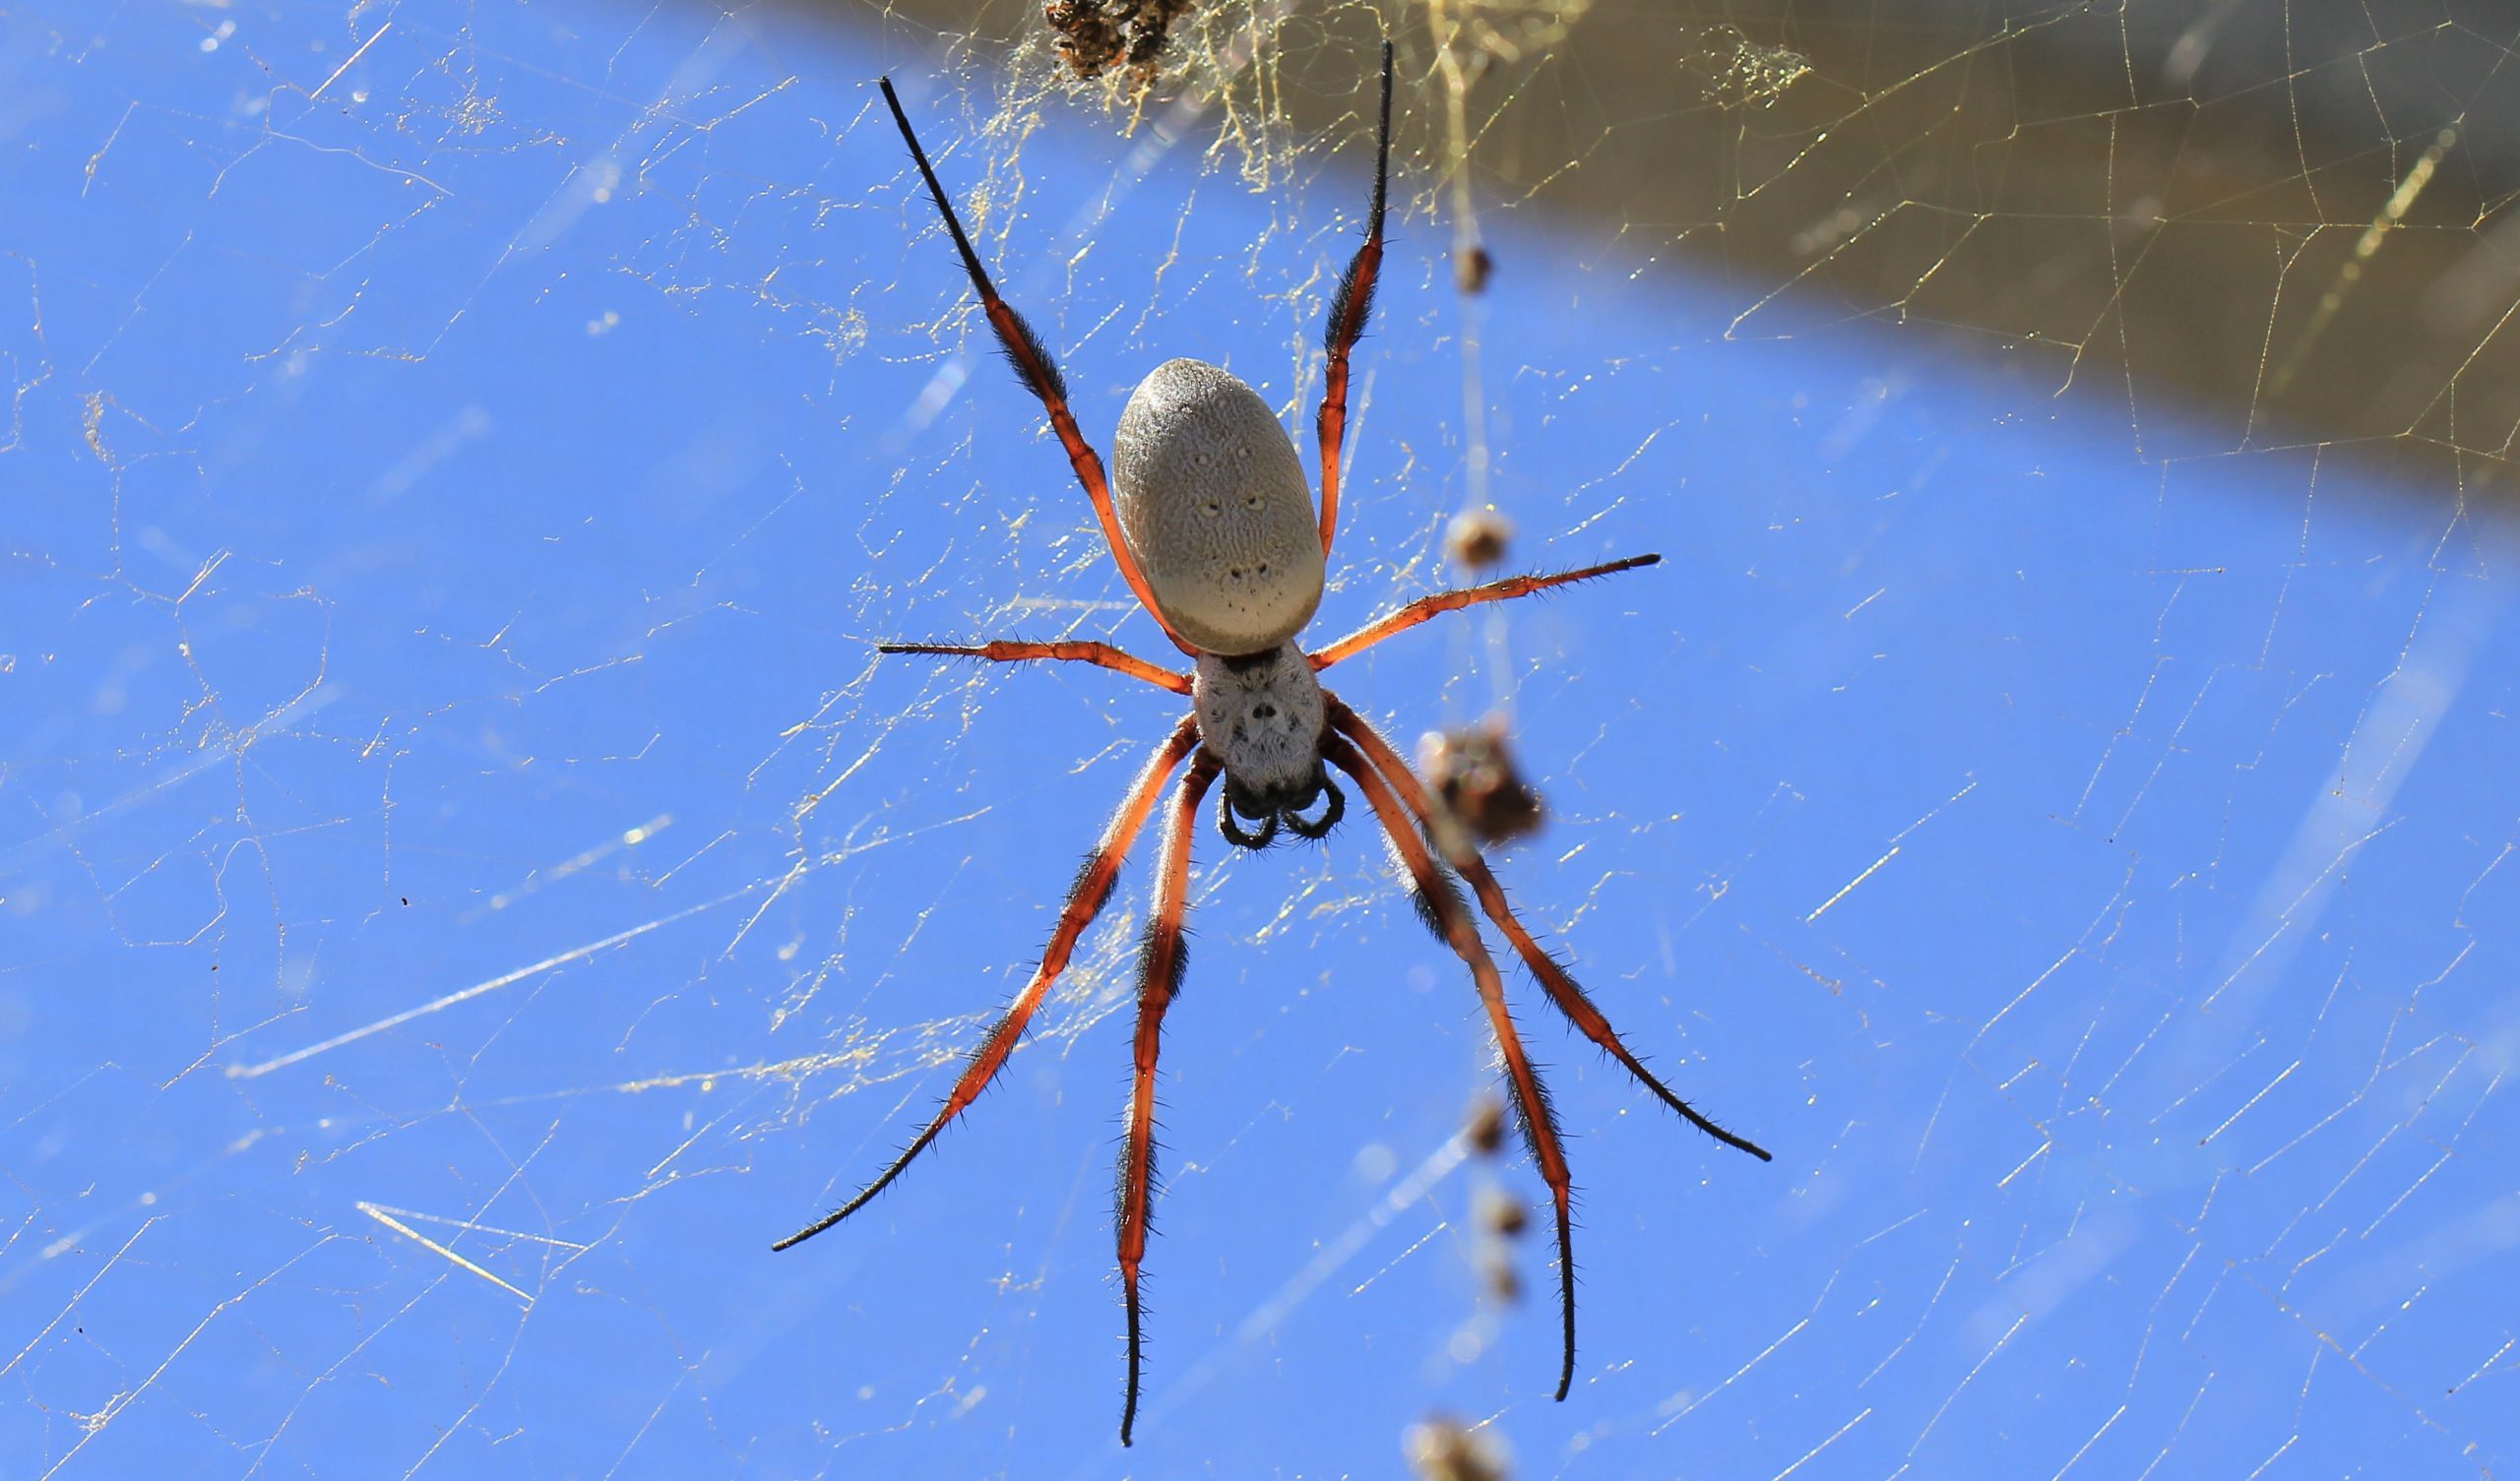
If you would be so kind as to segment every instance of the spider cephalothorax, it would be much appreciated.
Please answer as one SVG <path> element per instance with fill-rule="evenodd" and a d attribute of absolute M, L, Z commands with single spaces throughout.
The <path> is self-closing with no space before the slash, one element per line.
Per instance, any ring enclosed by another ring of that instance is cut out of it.
<path fill-rule="evenodd" d="M 1308 659 L 1290 642 L 1266 651 L 1238 656 L 1200 653 L 1193 670 L 1192 707 L 1201 742 L 1222 763 L 1224 785 L 1218 817 L 1219 829 L 1229 841 L 1252 850 L 1268 846 L 1280 825 L 1307 839 L 1323 838 L 1344 814 L 1345 799 L 1327 774 L 1320 744 L 1327 724 L 1324 696 Z M 1305 816 L 1324 795 L 1328 799 L 1318 816 Z M 1239 827 L 1236 818 L 1259 826 L 1255 832 Z"/>
<path fill-rule="evenodd" d="M 1375 183 L 1365 238 L 1342 278 L 1330 312 L 1319 422 L 1320 499 L 1316 515 L 1295 449 L 1257 393 L 1227 371 L 1192 360 L 1170 360 L 1146 377 L 1122 413 L 1111 480 L 1069 410 L 1058 370 L 1035 333 L 995 291 L 887 80 L 881 88 L 1000 345 L 1045 411 L 1135 596 L 1193 667 L 1170 670 L 1095 641 L 883 646 L 882 651 L 942 653 L 1003 661 L 1061 659 L 1094 663 L 1188 698 L 1192 707 L 1142 769 L 1076 881 L 1038 969 L 971 1058 L 939 1112 L 884 1172 L 839 1209 L 775 1245 L 784 1250 L 837 1225 L 889 1185 L 994 1079 L 1110 892 L 1127 849 L 1155 813 L 1172 771 L 1184 771 L 1165 808 L 1155 900 L 1140 961 L 1134 1076 L 1119 1177 L 1118 1252 L 1127 1315 L 1127 1385 L 1120 1440 L 1131 1441 L 1142 1369 L 1140 1278 L 1152 1203 L 1155 1082 L 1163 1018 L 1177 993 L 1192 836 L 1205 793 L 1223 777 L 1217 826 L 1234 845 L 1263 849 L 1284 830 L 1305 838 L 1323 838 L 1345 813 L 1332 769 L 1353 779 L 1406 872 L 1420 914 L 1473 974 L 1531 1151 L 1550 1192 L 1557 1239 L 1563 1352 L 1555 1397 L 1565 1399 L 1573 1372 L 1570 1180 L 1558 1132 L 1461 887 L 1533 973 L 1550 1004 L 1670 1108 L 1716 1139 L 1767 1161 L 1768 1152 L 1710 1122 L 1644 1067 L 1563 966 L 1539 947 L 1461 827 L 1437 827 L 1440 806 L 1376 730 L 1317 681 L 1318 672 L 1443 612 L 1656 564 L 1653 554 L 1552 575 L 1520 577 L 1423 597 L 1310 654 L 1293 641 L 1320 602 L 1337 518 L 1351 353 L 1370 311 L 1384 242 L 1393 59 L 1385 43 Z"/>

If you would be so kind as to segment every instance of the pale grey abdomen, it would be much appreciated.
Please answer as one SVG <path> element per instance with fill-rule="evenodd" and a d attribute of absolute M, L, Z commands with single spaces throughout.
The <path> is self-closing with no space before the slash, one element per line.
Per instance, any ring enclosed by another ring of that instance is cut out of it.
<path fill-rule="evenodd" d="M 1200 361 L 1179 357 L 1157 368 L 1135 390 L 1122 414 L 1114 442 L 1113 492 L 1122 528 L 1164 619 L 1182 639 L 1207 651 L 1229 655 L 1265 652 L 1292 639 L 1313 615 L 1323 590 L 1324 561 L 1311 494 L 1292 442 L 1258 394 L 1228 372 Z"/>

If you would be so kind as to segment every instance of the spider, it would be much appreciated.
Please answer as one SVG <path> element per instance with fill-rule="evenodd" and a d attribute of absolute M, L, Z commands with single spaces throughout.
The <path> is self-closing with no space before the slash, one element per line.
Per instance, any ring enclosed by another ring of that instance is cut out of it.
<path fill-rule="evenodd" d="M 784 1251 L 842 1223 L 887 1188 L 994 1080 L 1112 889 L 1122 863 L 1176 768 L 1188 767 L 1164 805 L 1155 902 L 1138 962 L 1135 1073 L 1118 1176 L 1116 1233 L 1126 1311 L 1127 1374 L 1120 1442 L 1132 1443 L 1143 1371 L 1140 1278 L 1153 1197 L 1155 1093 L 1161 1027 L 1183 977 L 1185 896 L 1198 811 L 1221 778 L 1216 825 L 1231 845 L 1263 850 L 1284 831 L 1308 840 L 1326 837 L 1347 809 L 1332 768 L 1355 783 L 1409 877 L 1420 917 L 1469 968 L 1492 1029 L 1518 1118 L 1553 1201 L 1563 1347 L 1555 1399 L 1568 1396 L 1574 1358 L 1569 1172 L 1545 1091 L 1511 1019 L 1498 970 L 1471 917 L 1462 883 L 1568 1020 L 1671 1109 L 1714 1139 L 1766 1161 L 1768 1151 L 1713 1123 L 1647 1070 L 1573 979 L 1515 916 L 1490 869 L 1459 829 L 1436 829 L 1437 803 L 1379 733 L 1314 676 L 1441 613 L 1654 565 L 1651 554 L 1555 574 L 1522 576 L 1421 597 L 1310 653 L 1293 641 L 1317 609 L 1336 525 L 1352 351 L 1368 318 L 1384 246 L 1393 63 L 1384 43 L 1376 170 L 1366 236 L 1337 286 L 1326 329 L 1325 392 L 1318 413 L 1320 495 L 1317 518 L 1294 446 L 1260 396 L 1226 370 L 1185 358 L 1162 364 L 1134 390 L 1117 426 L 1113 477 L 1078 429 L 1059 370 L 1034 331 L 997 293 L 887 78 L 880 88 L 1005 356 L 1040 404 L 1095 511 L 1117 567 L 1145 611 L 1191 662 L 1189 672 L 1166 668 L 1097 641 L 882 645 L 879 650 L 1016 662 L 1048 659 L 1091 663 L 1189 698 L 1191 708 L 1141 770 L 1074 882 L 1039 967 L 969 1060 L 941 1108 L 903 1152 L 852 1200 L 772 1247 Z"/>

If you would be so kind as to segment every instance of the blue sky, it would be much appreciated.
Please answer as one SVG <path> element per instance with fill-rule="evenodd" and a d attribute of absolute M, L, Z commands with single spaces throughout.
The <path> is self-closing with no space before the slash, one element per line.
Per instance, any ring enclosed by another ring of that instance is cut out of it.
<path fill-rule="evenodd" d="M 1404 1427 L 1437 1411 L 1489 1422 L 1525 1476 L 2125 1474 L 2477 1474 L 2513 1461 L 2515 930 L 2511 532 L 2419 478 L 2312 448 L 2237 451 L 2233 428 L 2131 420 L 1886 326 L 1766 315 L 1603 242 L 1492 216 L 1498 278 L 1478 313 L 1497 501 L 1537 570 L 1660 550 L 1659 569 L 1419 631 L 1337 671 L 1340 691 L 1406 741 L 1507 697 L 1552 824 L 1498 866 L 1517 901 L 1682 1093 L 1779 1153 L 1762 1167 L 1681 1128 L 1512 985 L 1565 1123 L 1580 1192 L 1578 1382 L 1558 1406 L 1546 1246 L 1521 1248 L 1522 1304 L 1481 1302 L 1472 1203 L 1486 1183 L 1538 1198 L 1533 1170 L 1444 1153 L 1490 1073 L 1471 986 L 1397 896 L 1359 808 L 1329 844 L 1234 858 L 1202 830 L 1189 984 L 1168 1022 L 1146 1415 L 1124 1455 L 1109 1204 L 1143 858 L 1003 1083 L 878 1205 L 797 1252 L 766 1248 L 883 1165 L 1035 957 L 1078 856 L 1179 703 L 1102 672 L 978 671 L 870 652 L 884 639 L 1100 636 L 1157 654 L 1031 401 L 990 357 L 871 82 L 892 68 L 952 190 L 992 189 L 983 249 L 1065 364 L 1088 432 L 1103 437 L 1138 375 L 1178 353 L 1227 363 L 1307 426 L 1319 313 L 1363 205 L 1349 150 L 1259 192 L 1188 148 L 1137 166 L 1112 118 L 1056 103 L 1009 157 L 988 73 L 894 37 L 600 8 L 487 5 L 450 16 L 145 8 L 0 18 L 0 373 L 16 392 L 0 463 L 0 1474 L 1387 1475 Z M 1360 393 L 1346 519 L 1316 638 L 1447 582 L 1437 535 L 1463 499 L 1462 315 L 1415 154 Z"/>

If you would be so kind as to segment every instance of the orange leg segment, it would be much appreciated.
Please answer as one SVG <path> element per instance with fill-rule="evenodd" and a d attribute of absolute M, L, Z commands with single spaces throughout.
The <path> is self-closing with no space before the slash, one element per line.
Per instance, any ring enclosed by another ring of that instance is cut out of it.
<path fill-rule="evenodd" d="M 1604 1015 L 1561 964 L 1548 955 L 1512 911 L 1497 880 L 1478 852 L 1465 841 L 1447 861 L 1471 886 L 1485 915 L 1506 937 L 1553 1004 L 1579 1031 L 1611 1056 L 1641 1083 L 1684 1119 L 1717 1141 L 1768 1162 L 1774 1158 L 1765 1148 L 1721 1127 L 1672 1091 L 1630 1051 Z M 1336 697 L 1325 695 L 1330 721 L 1336 732 L 1352 741 L 1375 770 L 1393 787 L 1428 836 L 1436 836 L 1434 803 L 1399 755 L 1371 726 Z"/>
<path fill-rule="evenodd" d="M 1500 977 L 1452 880 L 1444 874 L 1408 814 L 1380 773 L 1342 736 L 1333 734 L 1323 737 L 1322 756 L 1354 778 L 1414 880 L 1419 907 L 1431 926 L 1471 969 L 1493 1031 L 1523 1128 L 1553 1203 L 1559 1262 L 1563 1353 L 1555 1398 L 1562 1401 L 1570 1389 L 1574 1359 L 1575 1315 L 1571 1253 L 1571 1180 L 1554 1118 L 1542 1083 L 1510 1017 Z"/>
<path fill-rule="evenodd" d="M 953 241 L 989 323 L 1009 362 L 1041 402 L 1046 415 L 1094 508 L 1116 564 L 1141 604 L 1182 651 L 1195 651 L 1166 624 L 1128 546 L 1116 513 L 1101 458 L 1083 436 L 1068 405 L 1063 378 L 1054 360 L 1027 321 L 1002 299 L 975 251 L 900 103 L 888 77 L 881 81 L 881 91 Z"/>
<path fill-rule="evenodd" d="M 1160 667 L 1104 643 L 1074 641 L 1046 642 L 994 641 L 974 647 L 924 644 L 881 644 L 877 651 L 888 654 L 929 654 L 962 656 L 1004 662 L 1047 659 L 1089 662 L 1185 696 L 1193 691 L 1189 675 Z"/>
<path fill-rule="evenodd" d="M 1561 573 L 1514 577 L 1479 586 L 1438 593 L 1419 599 L 1375 620 L 1356 632 L 1309 655 L 1316 672 L 1325 669 L 1384 640 L 1428 621 L 1436 615 L 1474 605 L 1521 597 L 1554 587 L 1659 564 L 1660 554 L 1649 554 Z"/>
<path fill-rule="evenodd" d="M 1369 317 L 1384 247 L 1393 76 L 1393 49 L 1387 40 L 1381 54 L 1381 96 L 1375 179 L 1366 237 L 1343 275 L 1325 331 L 1325 387 L 1317 420 L 1321 476 L 1320 538 L 1325 555 L 1330 551 L 1337 525 L 1340 476 L 1348 410 L 1351 354 Z"/>
<path fill-rule="evenodd" d="M 1047 990 L 1065 968 L 1076 943 L 1107 899 L 1126 852 L 1156 806 L 1164 782 L 1198 744 L 1194 721 L 1185 718 L 1156 753 L 1132 786 L 1074 884 L 1039 969 L 970 1059 L 941 1109 L 922 1132 L 872 1183 L 839 1209 L 772 1245 L 774 1252 L 788 1249 L 837 1225 L 870 1202 L 930 1145 L 945 1127 L 974 1102 L 1011 1056 Z"/>
<path fill-rule="evenodd" d="M 1141 1265 L 1147 1248 L 1154 1181 L 1155 1095 L 1163 1018 L 1179 989 L 1185 959 L 1182 933 L 1192 843 L 1200 805 L 1221 768 L 1214 754 L 1202 750 L 1174 791 L 1160 857 L 1154 910 L 1141 954 L 1134 1080 L 1118 1180 L 1117 1233 L 1118 1259 L 1125 1289 L 1128 1351 L 1126 1396 L 1120 1434 L 1122 1446 L 1130 1446 L 1141 1392 L 1142 1345 Z"/>

